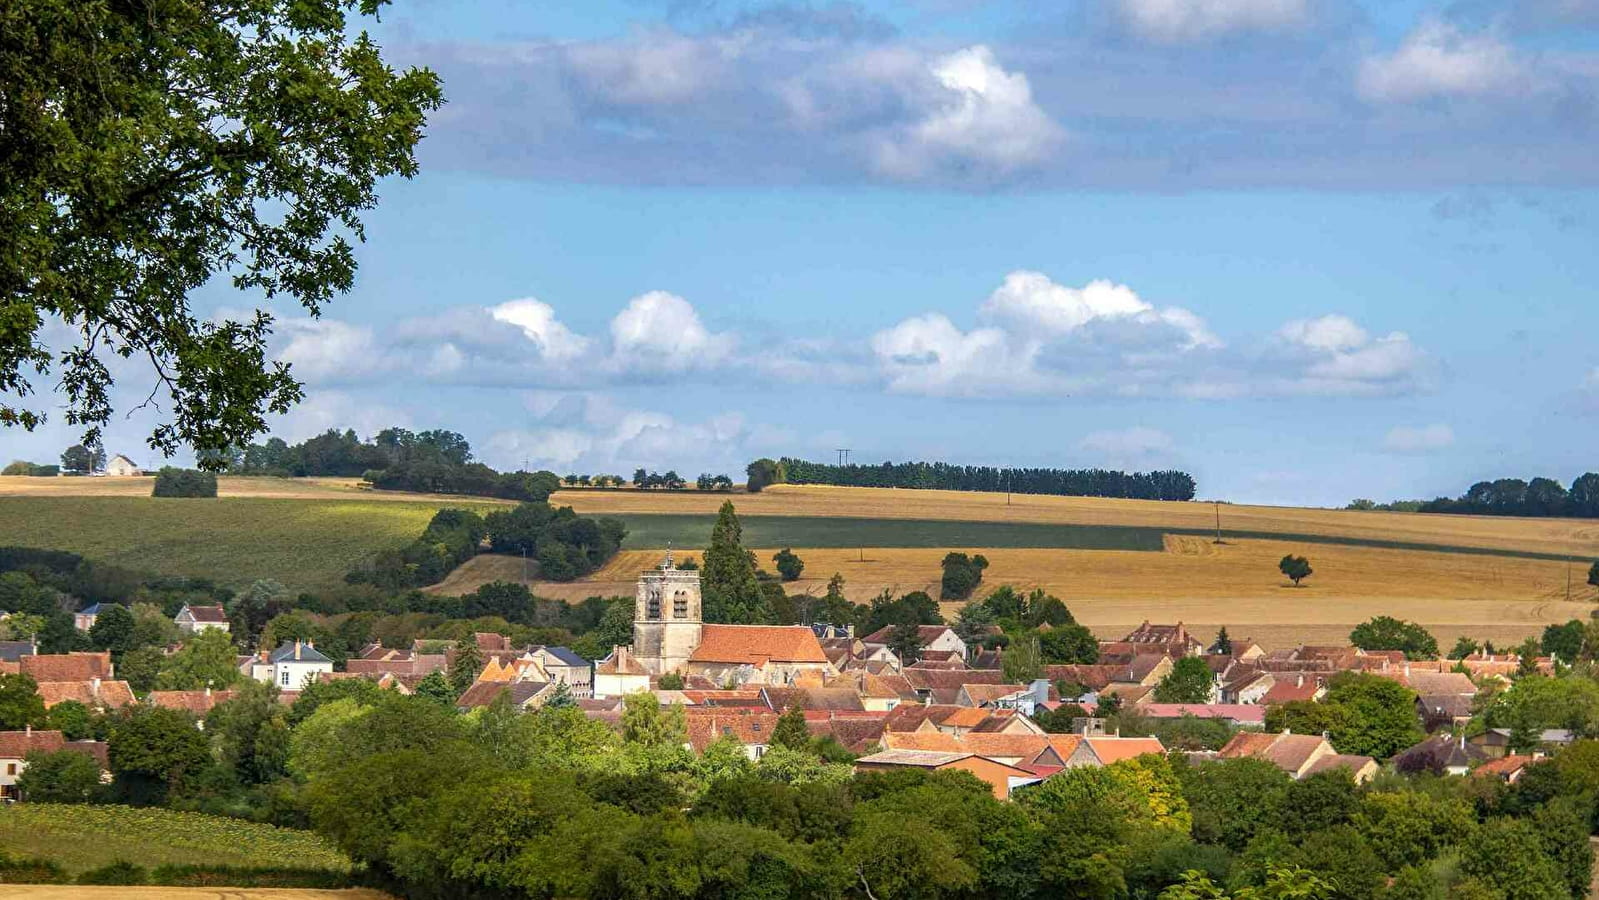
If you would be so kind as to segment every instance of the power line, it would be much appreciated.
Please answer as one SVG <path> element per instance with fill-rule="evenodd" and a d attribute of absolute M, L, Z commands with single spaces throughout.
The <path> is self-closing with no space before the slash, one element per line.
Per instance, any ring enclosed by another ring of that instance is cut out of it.
<path fill-rule="evenodd" d="M 838 454 L 838 465 L 842 467 L 848 464 L 848 456 L 851 451 L 851 448 L 839 448 L 835 450 Z"/>

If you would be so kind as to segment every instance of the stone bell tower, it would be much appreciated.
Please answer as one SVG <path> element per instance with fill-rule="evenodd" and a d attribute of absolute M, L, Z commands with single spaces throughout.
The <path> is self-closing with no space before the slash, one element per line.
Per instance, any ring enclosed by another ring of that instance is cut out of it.
<path fill-rule="evenodd" d="M 633 656 L 653 674 L 665 674 L 680 670 L 701 641 L 702 625 L 700 574 L 697 570 L 679 570 L 674 565 L 669 550 L 659 567 L 642 573 L 637 584 L 633 645 Z"/>

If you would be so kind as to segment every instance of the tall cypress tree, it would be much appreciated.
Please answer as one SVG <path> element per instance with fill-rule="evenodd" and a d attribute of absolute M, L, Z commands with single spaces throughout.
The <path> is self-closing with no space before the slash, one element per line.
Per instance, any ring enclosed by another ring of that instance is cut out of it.
<path fill-rule="evenodd" d="M 769 610 L 756 576 L 755 556 L 742 546 L 742 530 L 731 501 L 722 504 L 709 547 L 704 553 L 701 567 L 703 614 L 706 622 L 734 624 L 759 624 L 769 621 Z"/>

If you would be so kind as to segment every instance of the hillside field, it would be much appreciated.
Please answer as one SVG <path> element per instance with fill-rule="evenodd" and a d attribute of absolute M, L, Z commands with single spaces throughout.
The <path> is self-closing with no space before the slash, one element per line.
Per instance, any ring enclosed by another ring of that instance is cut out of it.
<path fill-rule="evenodd" d="M 0 900 L 394 900 L 390 895 L 370 889 L 321 890 L 317 889 L 164 887 L 153 886 L 12 885 L 0 883 Z"/>
<path fill-rule="evenodd" d="M 52 860 L 74 874 L 124 860 L 149 868 L 167 864 L 180 864 L 277 867 L 349 871 L 350 861 L 315 834 L 228 818 L 154 808 L 20 803 L 0 806 L 0 848 L 15 856 L 36 856 Z"/>

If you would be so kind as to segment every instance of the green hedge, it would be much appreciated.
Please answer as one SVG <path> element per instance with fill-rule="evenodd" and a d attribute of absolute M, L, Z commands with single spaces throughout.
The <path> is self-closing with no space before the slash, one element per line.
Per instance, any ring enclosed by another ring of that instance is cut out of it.
<path fill-rule="evenodd" d="M 66 884 L 72 882 L 62 867 L 51 861 L 35 857 L 12 857 L 0 851 L 0 884 Z"/>
<path fill-rule="evenodd" d="M 156 477 L 152 493 L 152 497 L 208 497 L 213 498 L 217 496 L 217 479 L 214 473 L 170 467 L 162 467 Z"/>
<path fill-rule="evenodd" d="M 164 886 L 195 887 L 338 889 L 356 886 L 357 882 L 348 874 L 325 870 L 282 867 L 205 866 L 195 865 L 164 865 L 156 868 L 150 876 L 150 883 Z"/>
<path fill-rule="evenodd" d="M 150 873 L 146 868 L 126 861 L 118 861 L 106 866 L 81 873 L 77 879 L 77 884 L 88 885 L 144 885 L 150 883 Z"/>

